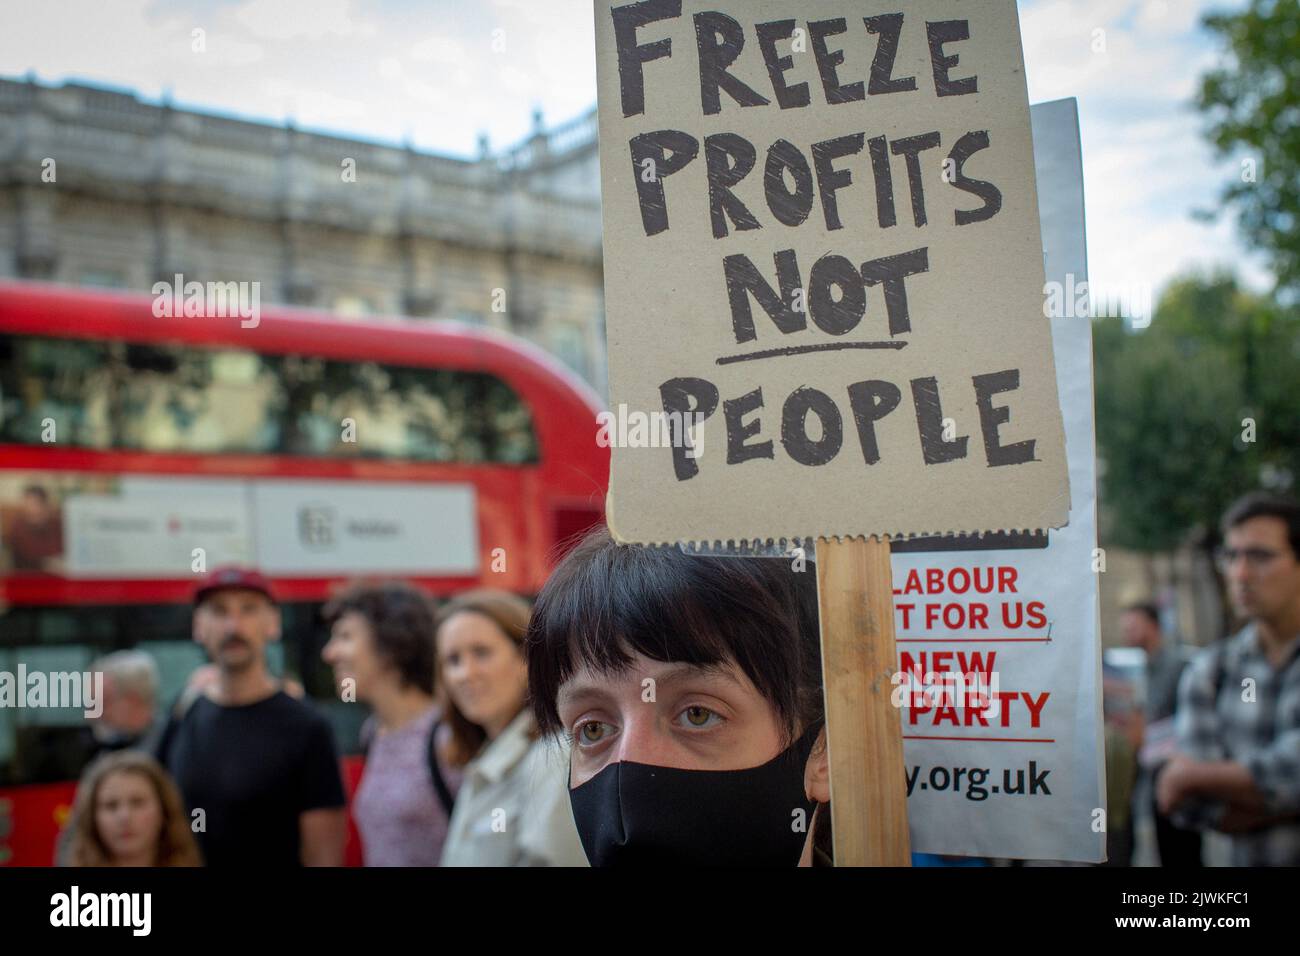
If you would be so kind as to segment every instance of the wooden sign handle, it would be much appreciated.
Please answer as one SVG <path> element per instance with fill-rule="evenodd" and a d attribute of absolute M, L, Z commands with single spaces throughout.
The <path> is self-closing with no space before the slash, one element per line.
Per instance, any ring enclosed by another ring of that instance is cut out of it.
<path fill-rule="evenodd" d="M 891 702 L 896 659 L 889 538 L 816 539 L 816 568 L 828 740 L 834 858 L 836 866 L 910 866 L 910 847 L 900 711 Z"/>

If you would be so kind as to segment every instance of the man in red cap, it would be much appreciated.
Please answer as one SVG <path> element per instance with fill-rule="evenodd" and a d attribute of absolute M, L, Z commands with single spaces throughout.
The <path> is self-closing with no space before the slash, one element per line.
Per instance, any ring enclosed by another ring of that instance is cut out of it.
<path fill-rule="evenodd" d="M 192 634 L 214 663 L 217 676 L 164 731 L 158 757 L 176 779 L 190 809 L 192 824 L 208 865 L 341 865 L 346 834 L 345 800 L 331 728 L 326 720 L 307 704 L 291 697 L 266 667 L 266 647 L 281 636 L 281 616 L 270 582 L 255 570 L 225 566 L 213 571 L 196 587 Z"/>

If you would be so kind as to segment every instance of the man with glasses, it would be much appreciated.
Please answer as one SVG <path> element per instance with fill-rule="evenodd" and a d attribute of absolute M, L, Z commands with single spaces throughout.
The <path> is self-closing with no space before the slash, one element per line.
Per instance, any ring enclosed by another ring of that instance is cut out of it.
<path fill-rule="evenodd" d="M 1231 835 L 1231 863 L 1239 866 L 1300 865 L 1300 505 L 1286 497 L 1253 492 L 1235 503 L 1224 517 L 1225 543 L 1219 557 L 1235 609 L 1248 622 L 1240 631 L 1202 652 L 1187 668 L 1180 680 L 1176 718 L 1179 753 L 1164 766 L 1156 781 L 1157 803 L 1182 827 L 1216 830 Z"/>

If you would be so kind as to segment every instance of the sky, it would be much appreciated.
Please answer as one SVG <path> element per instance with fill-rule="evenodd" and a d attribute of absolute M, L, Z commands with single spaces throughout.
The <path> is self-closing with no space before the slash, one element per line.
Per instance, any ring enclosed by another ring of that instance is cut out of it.
<path fill-rule="evenodd" d="M 0 75 L 22 76 L 32 72 L 45 84 L 71 79 L 130 90 L 148 102 L 170 95 L 175 105 L 297 126 L 459 156 L 475 155 L 480 134 L 498 151 L 527 137 L 538 109 L 549 127 L 582 114 L 596 102 L 591 0 L 47 0 L 19 7 L 16 0 L 0 0 Z M 1265 289 L 1271 284 L 1262 263 L 1244 252 L 1229 216 L 1211 224 L 1192 220 L 1193 210 L 1216 208 L 1221 187 L 1241 166 L 1216 160 L 1202 135 L 1203 121 L 1190 105 L 1199 75 L 1222 55 L 1199 21 L 1207 9 L 1239 9 L 1246 0 L 1018 0 L 1030 102 L 1077 96 L 1081 115 L 1090 275 L 1094 283 L 1120 290 L 1141 284 L 1158 292 L 1172 277 L 1219 268 L 1233 269 L 1250 287 Z"/>

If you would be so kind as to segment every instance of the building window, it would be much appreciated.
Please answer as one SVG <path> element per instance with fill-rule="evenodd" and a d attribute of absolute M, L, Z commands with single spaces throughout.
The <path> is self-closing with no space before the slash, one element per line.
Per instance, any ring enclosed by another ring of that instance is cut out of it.
<path fill-rule="evenodd" d="M 354 295 L 343 295 L 335 298 L 333 306 L 334 313 L 340 316 L 354 318 L 370 315 L 376 313 L 370 303 L 362 297 Z"/>
<path fill-rule="evenodd" d="M 589 358 L 587 353 L 585 337 L 581 329 L 568 324 L 555 325 L 551 332 L 551 350 L 560 360 L 584 379 L 589 378 Z"/>
<path fill-rule="evenodd" d="M 107 288 L 128 288 L 128 283 L 125 276 L 120 272 L 102 269 L 90 269 L 81 271 L 78 278 L 78 283 L 83 286 Z"/>

